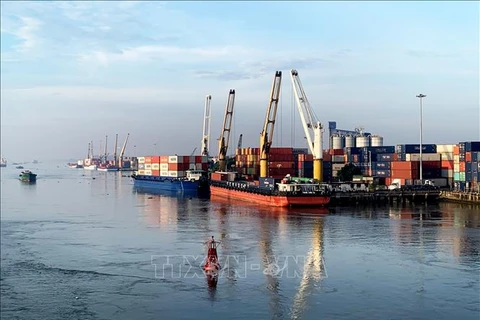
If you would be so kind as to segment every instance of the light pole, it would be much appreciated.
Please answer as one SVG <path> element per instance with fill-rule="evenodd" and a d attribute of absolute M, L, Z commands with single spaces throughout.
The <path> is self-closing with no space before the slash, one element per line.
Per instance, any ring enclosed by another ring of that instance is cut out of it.
<path fill-rule="evenodd" d="M 423 183 L 423 174 L 422 157 L 423 145 L 422 141 L 423 135 L 423 98 L 425 98 L 427 96 L 423 94 L 418 94 L 416 97 L 420 99 L 420 180 L 422 185 Z"/>

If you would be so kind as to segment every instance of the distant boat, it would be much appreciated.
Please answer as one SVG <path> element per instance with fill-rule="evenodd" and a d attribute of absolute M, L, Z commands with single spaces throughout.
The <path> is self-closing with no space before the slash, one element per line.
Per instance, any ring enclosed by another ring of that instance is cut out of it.
<path fill-rule="evenodd" d="M 33 160 L 32 164 L 33 163 L 34 164 L 38 164 L 38 161 L 37 160 Z"/>
<path fill-rule="evenodd" d="M 36 182 L 36 180 L 37 174 L 32 173 L 30 170 L 23 170 L 19 176 L 19 178 L 22 182 L 26 182 L 31 183 Z"/>
<path fill-rule="evenodd" d="M 17 166 L 14 168 L 19 169 L 24 169 L 24 167 L 22 166 Z"/>
<path fill-rule="evenodd" d="M 68 166 L 71 168 L 83 168 L 83 165 L 76 163 L 68 163 Z"/>
<path fill-rule="evenodd" d="M 87 166 L 82 167 L 86 170 L 97 170 L 97 165 L 91 165 Z"/>
<path fill-rule="evenodd" d="M 0 167 L 6 167 L 7 165 L 7 161 L 6 159 L 2 157 L 0 160 Z"/>
<path fill-rule="evenodd" d="M 111 165 L 107 165 L 101 164 L 100 165 L 97 169 L 99 171 L 108 172 L 119 171 L 119 168 L 115 166 Z"/>

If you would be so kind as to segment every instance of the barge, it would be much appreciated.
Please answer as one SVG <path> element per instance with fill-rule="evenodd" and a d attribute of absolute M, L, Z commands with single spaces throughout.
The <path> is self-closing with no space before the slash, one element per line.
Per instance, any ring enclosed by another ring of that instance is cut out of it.
<path fill-rule="evenodd" d="M 131 176 L 134 180 L 134 186 L 142 188 L 155 189 L 160 191 L 175 192 L 196 193 L 199 195 L 204 194 L 208 192 L 208 180 L 206 176 L 206 172 L 202 170 L 187 170 L 185 177 L 156 176 L 135 174 Z"/>
<path fill-rule="evenodd" d="M 330 193 L 327 185 L 318 183 L 299 183 L 287 176 L 279 183 L 275 183 L 273 178 L 264 178 L 259 181 L 259 186 L 245 181 L 226 181 L 212 180 L 210 183 L 210 193 L 212 197 L 218 197 L 269 206 L 278 207 L 287 207 L 310 206 L 316 207 L 321 206 L 326 206 L 330 200 Z"/>

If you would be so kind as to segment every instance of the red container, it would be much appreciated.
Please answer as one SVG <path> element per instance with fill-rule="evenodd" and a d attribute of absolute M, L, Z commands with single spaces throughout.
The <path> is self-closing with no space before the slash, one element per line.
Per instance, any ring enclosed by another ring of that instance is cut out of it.
<path fill-rule="evenodd" d="M 152 176 L 160 176 L 160 171 L 158 170 L 152 170 Z"/>
<path fill-rule="evenodd" d="M 465 158 L 466 162 L 472 162 L 472 153 L 470 152 L 466 152 L 465 154 Z"/>
<path fill-rule="evenodd" d="M 342 149 L 329 149 L 329 154 L 332 155 L 344 155 L 344 150 Z"/>
<path fill-rule="evenodd" d="M 466 162 L 463 161 L 459 163 L 459 168 L 460 172 L 465 172 L 466 170 Z"/>
<path fill-rule="evenodd" d="M 202 163 L 202 156 L 195 156 L 195 163 Z"/>
<path fill-rule="evenodd" d="M 168 163 L 168 158 L 170 157 L 166 156 L 160 156 L 160 163 Z"/>
<path fill-rule="evenodd" d="M 396 169 L 392 169 L 391 172 L 391 179 L 418 179 L 419 177 L 419 172 L 416 170 L 412 170 Z"/>
<path fill-rule="evenodd" d="M 329 162 L 332 160 L 332 156 L 328 153 L 324 153 L 323 156 L 323 160 Z M 308 155 L 309 157 L 305 159 L 307 160 L 310 161 L 313 161 L 313 155 Z"/>
<path fill-rule="evenodd" d="M 392 161 L 391 164 L 391 170 L 410 170 L 410 171 L 419 169 L 419 162 L 415 161 Z"/>
<path fill-rule="evenodd" d="M 152 157 L 150 156 L 146 156 L 145 159 L 145 163 L 152 163 Z"/>
<path fill-rule="evenodd" d="M 441 167 L 441 161 L 422 161 L 422 168 L 427 169 L 440 169 Z M 418 162 L 418 166 L 420 163 L 421 162 Z"/>
<path fill-rule="evenodd" d="M 152 156 L 151 159 L 151 163 L 160 163 L 160 156 Z"/>
<path fill-rule="evenodd" d="M 460 153 L 459 146 L 457 145 L 455 146 L 454 147 L 454 155 L 459 155 Z"/>
<path fill-rule="evenodd" d="M 453 160 L 451 161 L 441 161 L 441 167 L 442 169 L 446 169 L 453 170 L 454 168 L 454 162 Z"/>

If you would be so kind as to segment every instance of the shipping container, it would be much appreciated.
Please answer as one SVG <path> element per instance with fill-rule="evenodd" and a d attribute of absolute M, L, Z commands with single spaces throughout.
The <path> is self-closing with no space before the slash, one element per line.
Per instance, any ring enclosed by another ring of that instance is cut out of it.
<path fill-rule="evenodd" d="M 155 170 L 160 170 L 160 164 L 158 163 L 152 163 L 151 166 L 152 171 Z"/>
<path fill-rule="evenodd" d="M 168 176 L 171 177 L 183 177 L 185 176 L 185 172 L 183 171 L 177 171 L 169 170 L 168 172 Z"/>
<path fill-rule="evenodd" d="M 160 176 L 168 177 L 169 175 L 168 170 L 160 170 Z"/>
<path fill-rule="evenodd" d="M 439 154 L 435 154 L 431 153 L 433 154 L 422 154 L 422 158 L 421 156 L 422 161 L 441 161 L 441 155 Z M 420 154 L 408 153 L 406 155 L 406 161 L 420 161 Z"/>
<path fill-rule="evenodd" d="M 356 155 L 360 154 L 362 148 L 354 147 L 349 147 L 345 148 L 345 153 L 348 154 Z"/>
<path fill-rule="evenodd" d="M 391 169 L 394 170 L 396 169 L 401 170 L 417 170 L 418 172 L 419 166 L 419 162 L 410 162 L 398 161 L 395 161 L 391 162 Z"/>
<path fill-rule="evenodd" d="M 145 163 L 139 163 L 138 166 L 139 171 L 140 170 L 144 170 L 145 168 Z"/>
<path fill-rule="evenodd" d="M 391 174 L 390 170 L 378 170 L 378 169 L 373 171 L 373 176 L 384 177 L 390 177 L 391 175 Z"/>
<path fill-rule="evenodd" d="M 329 154 L 333 156 L 340 155 L 344 155 L 344 149 L 329 149 Z"/>
<path fill-rule="evenodd" d="M 151 165 L 152 161 L 152 157 L 150 156 L 145 156 L 145 163 L 150 163 Z"/>
<path fill-rule="evenodd" d="M 394 179 L 394 178 L 403 179 L 418 179 L 419 177 L 419 173 L 417 170 L 411 171 L 413 170 L 397 169 L 392 169 L 390 170 L 391 174 L 391 178 Z"/>
<path fill-rule="evenodd" d="M 472 162 L 479 162 L 480 160 L 480 152 L 472 152 L 472 157 L 471 155 Z"/>
<path fill-rule="evenodd" d="M 391 163 L 389 162 L 374 162 L 373 161 L 372 166 L 374 169 L 386 170 L 390 170 L 391 167 Z"/>
<path fill-rule="evenodd" d="M 139 175 L 145 175 L 145 170 L 139 170 L 137 171 Z"/>
<path fill-rule="evenodd" d="M 264 187 L 272 188 L 272 190 L 275 186 L 275 179 L 271 178 L 267 178 L 263 177 L 265 178 L 259 178 L 259 186 Z"/>
<path fill-rule="evenodd" d="M 442 160 L 441 163 L 441 168 L 444 169 L 452 169 L 453 171 L 454 167 L 454 162 L 452 161 L 448 161 Z"/>
<path fill-rule="evenodd" d="M 480 141 L 471 141 L 469 142 L 465 142 L 465 151 L 468 152 L 479 152 L 480 150 Z"/>
<path fill-rule="evenodd" d="M 370 152 L 373 154 L 391 154 L 395 153 L 395 146 L 374 146 L 370 147 L 366 147 L 362 149 L 364 149 L 364 152 Z"/>
<path fill-rule="evenodd" d="M 454 159 L 454 154 L 452 153 L 437 153 L 440 154 L 442 162 L 443 161 L 453 161 Z"/>
<path fill-rule="evenodd" d="M 160 176 L 160 171 L 158 170 L 152 170 L 152 174 L 150 175 L 155 176 Z"/>
<path fill-rule="evenodd" d="M 151 159 L 151 163 L 160 163 L 160 156 L 152 156 Z"/>
<path fill-rule="evenodd" d="M 447 178 L 454 178 L 454 171 L 451 169 L 442 169 L 442 173 L 441 176 Z"/>
<path fill-rule="evenodd" d="M 332 158 L 332 162 L 337 163 L 345 163 L 345 156 L 343 155 L 333 155 Z"/>
<path fill-rule="evenodd" d="M 145 163 L 145 157 L 137 157 L 138 163 L 140 164 L 141 163 Z"/>
<path fill-rule="evenodd" d="M 145 170 L 145 173 L 143 174 L 148 175 L 152 175 L 152 170 Z"/>
<path fill-rule="evenodd" d="M 159 168 L 161 171 L 168 171 L 169 165 L 168 163 L 160 163 Z"/>
<path fill-rule="evenodd" d="M 152 169 L 151 164 L 152 163 L 145 163 L 145 170 L 151 170 Z"/>
<path fill-rule="evenodd" d="M 387 153 L 383 154 L 378 154 L 377 157 L 377 161 L 380 162 L 385 162 L 396 161 L 398 159 L 396 154 L 395 153 L 391 154 L 386 154 Z"/>
<path fill-rule="evenodd" d="M 397 145 L 397 153 L 404 153 L 408 154 L 415 153 L 420 153 L 420 145 L 418 144 L 403 144 L 401 145 Z M 422 144 L 422 153 L 435 153 L 437 152 L 436 145 L 434 144 Z"/>
<path fill-rule="evenodd" d="M 168 163 L 183 163 L 183 156 L 169 156 L 168 159 Z"/>
<path fill-rule="evenodd" d="M 457 145 L 455 144 L 438 144 L 436 145 L 437 151 L 437 153 L 454 153 L 455 147 L 457 147 Z"/>

